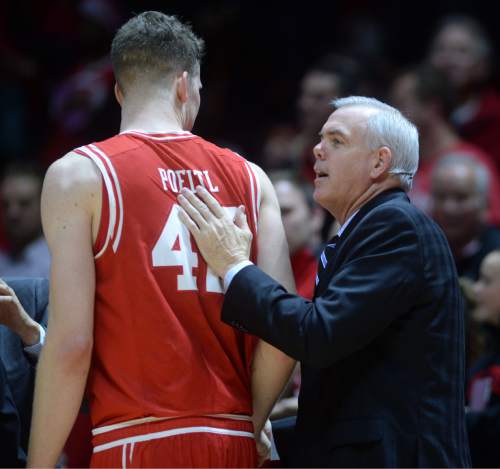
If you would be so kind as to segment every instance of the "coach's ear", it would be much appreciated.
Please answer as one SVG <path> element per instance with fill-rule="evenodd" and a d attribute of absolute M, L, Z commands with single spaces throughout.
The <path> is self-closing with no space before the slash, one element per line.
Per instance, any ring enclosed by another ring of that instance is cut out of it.
<path fill-rule="evenodd" d="M 392 153 L 388 146 L 383 146 L 373 153 L 371 160 L 371 165 L 372 165 L 370 173 L 371 178 L 374 180 L 378 179 L 381 176 L 388 173 L 391 167 L 392 157 Z"/>
<path fill-rule="evenodd" d="M 177 76 L 176 81 L 176 91 L 177 97 L 182 104 L 187 103 L 189 96 L 189 77 L 187 71 L 183 71 L 181 75 Z"/>
<path fill-rule="evenodd" d="M 114 90 L 115 97 L 120 106 L 122 106 L 123 100 L 123 93 L 117 81 L 116 83 L 115 81 Z"/>

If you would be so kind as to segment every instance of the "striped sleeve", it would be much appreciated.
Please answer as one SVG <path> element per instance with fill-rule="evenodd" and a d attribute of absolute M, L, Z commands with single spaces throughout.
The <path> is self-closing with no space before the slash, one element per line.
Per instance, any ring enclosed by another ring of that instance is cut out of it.
<path fill-rule="evenodd" d="M 123 217 L 124 213 L 122 193 L 118 177 L 114 167 L 108 156 L 99 148 L 94 144 L 77 148 L 75 152 L 92 160 L 99 170 L 102 176 L 108 197 L 109 215 L 109 220 L 106 238 L 101 249 L 95 256 L 96 259 L 103 255 L 110 244 L 114 253 L 117 251 L 121 238 L 123 226 Z"/>

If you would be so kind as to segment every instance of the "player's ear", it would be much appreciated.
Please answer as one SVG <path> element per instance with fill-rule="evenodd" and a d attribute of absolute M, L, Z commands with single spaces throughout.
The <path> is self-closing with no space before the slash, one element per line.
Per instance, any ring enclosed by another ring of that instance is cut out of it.
<path fill-rule="evenodd" d="M 188 72 L 184 71 L 181 75 L 177 76 L 176 81 L 176 93 L 177 97 L 181 103 L 187 102 L 189 95 L 189 79 Z"/>
<path fill-rule="evenodd" d="M 123 93 L 118 83 L 119 82 L 115 82 L 114 89 L 115 98 L 120 105 L 121 106 L 123 102 Z"/>

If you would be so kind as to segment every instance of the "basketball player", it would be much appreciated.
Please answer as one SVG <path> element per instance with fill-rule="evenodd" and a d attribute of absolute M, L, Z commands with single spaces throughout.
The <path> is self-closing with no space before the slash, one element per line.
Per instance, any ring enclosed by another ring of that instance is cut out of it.
<path fill-rule="evenodd" d="M 251 258 L 290 289 L 293 284 L 283 229 L 279 221 L 279 208 L 270 182 L 261 170 L 235 153 L 220 148 L 191 133 L 200 103 L 200 60 L 203 44 L 189 28 L 174 17 L 149 11 L 132 18 L 115 34 L 111 54 L 116 80 L 115 92 L 122 109 L 121 133 L 109 139 L 75 149 L 49 167 L 42 195 L 43 226 L 52 254 L 50 324 L 37 375 L 29 464 L 40 468 L 55 465 L 79 408 L 86 383 L 93 426 L 93 466 L 194 467 L 247 467 L 257 465 L 255 433 L 259 441 L 262 427 L 295 362 L 265 343 L 223 324 L 219 319 L 223 295 L 222 284 L 201 258 L 189 233 L 179 220 L 176 199 L 182 188 L 202 185 L 233 215 L 243 205 L 254 236 Z"/>

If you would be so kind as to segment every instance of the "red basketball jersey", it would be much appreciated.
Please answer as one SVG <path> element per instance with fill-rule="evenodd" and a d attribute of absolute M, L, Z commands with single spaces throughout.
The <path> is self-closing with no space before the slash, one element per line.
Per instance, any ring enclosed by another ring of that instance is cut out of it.
<path fill-rule="evenodd" d="M 182 187 L 192 188 L 201 184 L 216 198 L 231 216 L 239 205 L 245 205 L 249 225 L 253 233 L 252 260 L 256 259 L 256 232 L 259 202 L 259 183 L 247 161 L 229 150 L 220 148 L 188 132 L 161 134 L 127 131 L 108 140 L 74 150 L 92 159 L 101 172 L 103 180 L 103 206 L 98 237 L 94 246 L 96 278 L 94 342 L 93 358 L 87 386 L 93 426 L 109 425 L 147 417 L 180 417 L 213 414 L 236 414 L 251 415 L 250 366 L 256 339 L 222 323 L 220 317 L 223 294 L 221 282 L 205 263 L 187 229 L 178 218 L 177 196 Z"/>

